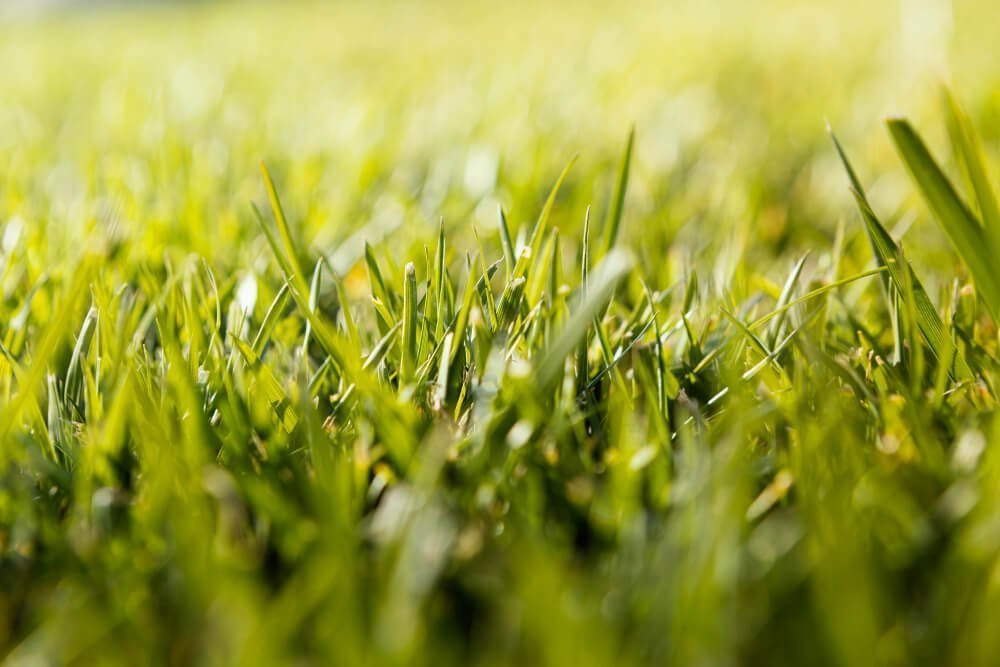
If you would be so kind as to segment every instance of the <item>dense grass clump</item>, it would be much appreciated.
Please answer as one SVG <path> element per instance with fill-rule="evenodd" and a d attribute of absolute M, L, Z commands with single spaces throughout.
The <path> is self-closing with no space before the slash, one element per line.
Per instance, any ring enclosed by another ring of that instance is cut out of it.
<path fill-rule="evenodd" d="M 997 411 L 1000 219 L 992 167 L 996 104 L 984 74 L 969 116 L 949 92 L 937 106 L 930 84 L 910 98 L 917 120 L 891 119 L 882 139 L 867 138 L 881 111 L 853 99 L 927 77 L 886 68 L 793 28 L 815 17 L 855 45 L 884 46 L 897 16 L 869 7 L 866 22 L 773 1 L 751 11 L 735 3 L 727 23 L 691 7 L 662 14 L 639 2 L 608 23 L 595 8 L 538 8 L 541 38 L 512 48 L 525 18 L 515 10 L 456 7 L 207 7 L 192 11 L 204 27 L 182 31 L 188 15 L 165 9 L 64 17 L 7 26 L 6 45 L 46 82 L 14 72 L 1 75 L 0 208 L 0 648 L 11 664 L 369 664 L 988 665 L 1000 660 L 993 624 L 1000 605 L 996 568 L 1000 547 L 1000 415 Z M 819 97 L 809 77 L 825 64 L 851 86 Z M 771 42 L 745 44 L 743 30 L 764 20 Z M 566 42 L 590 45 L 572 56 L 583 77 L 561 67 Z M 824 113 L 849 131 L 831 143 L 821 127 Z M 955 52 L 972 72 L 992 72 L 977 56 Z M 57 74 L 66 51 L 76 57 L 78 75 Z M 93 34 L 116 35 L 115 63 Z M 716 39 L 710 59 L 700 51 L 705 34 Z M 669 68 L 653 54 L 688 56 Z"/>

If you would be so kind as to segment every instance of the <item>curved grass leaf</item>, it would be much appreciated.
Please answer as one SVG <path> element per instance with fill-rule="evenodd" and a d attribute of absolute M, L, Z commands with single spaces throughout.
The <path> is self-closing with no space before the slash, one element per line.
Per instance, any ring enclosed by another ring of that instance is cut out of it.
<path fill-rule="evenodd" d="M 926 202 L 967 266 L 988 310 L 995 319 L 1000 314 L 1000 277 L 995 270 L 992 254 L 982 225 L 958 194 L 910 123 L 904 119 L 889 119 L 887 125 L 897 150 Z"/>
<path fill-rule="evenodd" d="M 531 257 L 536 258 L 539 254 L 554 204 L 559 191 L 569 172 L 577 160 L 577 156 L 573 156 L 565 166 L 548 196 L 544 204 L 541 212 L 532 230 L 528 246 L 531 250 Z"/>
<path fill-rule="evenodd" d="M 949 134 L 958 163 L 962 168 L 975 194 L 978 212 L 994 251 L 1000 250 L 1000 211 L 989 176 L 981 144 L 971 122 L 951 92 L 946 88 L 942 90 Z"/>
<path fill-rule="evenodd" d="M 604 253 L 609 251 L 615 244 L 619 232 L 625 197 L 627 190 L 633 148 L 635 131 L 633 126 L 629 132 L 625 147 L 619 163 L 618 174 L 605 223 L 603 246 Z"/>

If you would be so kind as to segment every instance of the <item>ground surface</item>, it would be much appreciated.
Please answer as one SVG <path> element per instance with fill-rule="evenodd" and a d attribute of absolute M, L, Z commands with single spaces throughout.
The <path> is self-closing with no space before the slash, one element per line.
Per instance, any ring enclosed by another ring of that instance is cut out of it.
<path fill-rule="evenodd" d="M 1000 606 L 1000 457 L 995 395 L 999 285 L 991 274 L 1000 225 L 971 147 L 981 137 L 988 175 L 1000 140 L 1000 69 L 992 56 L 996 10 L 987 2 L 767 2 L 563 4 L 221 3 L 4 16 L 0 29 L 0 522 L 0 651 L 14 664 L 679 664 L 997 664 L 995 618 Z M 903 124 L 887 131 L 886 114 L 909 117 L 967 204 L 956 206 Z M 825 128 L 829 120 L 857 172 L 856 192 Z M 941 82 L 949 83 L 969 115 L 957 116 L 942 104 Z"/>

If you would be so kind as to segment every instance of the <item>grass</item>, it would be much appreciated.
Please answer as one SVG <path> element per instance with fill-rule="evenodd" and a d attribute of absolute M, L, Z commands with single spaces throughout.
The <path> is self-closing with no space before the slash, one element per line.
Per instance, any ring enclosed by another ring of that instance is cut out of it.
<path fill-rule="evenodd" d="M 941 99 L 937 72 L 915 57 L 932 52 L 916 7 L 824 6 L 778 0 L 724 8 L 658 7 L 636 0 L 611 18 L 598 6 L 522 5 L 215 4 L 59 14 L 0 25 L 0 52 L 12 66 L 0 78 L 0 643 L 9 664 L 469 664 L 888 665 L 995 664 L 1000 463 L 996 390 L 1000 293 L 991 266 L 1000 231 L 994 188 L 1000 71 L 975 43 L 988 43 L 989 3 L 955 5 L 952 90 Z M 831 145 L 822 125 L 825 116 L 839 133 Z"/>

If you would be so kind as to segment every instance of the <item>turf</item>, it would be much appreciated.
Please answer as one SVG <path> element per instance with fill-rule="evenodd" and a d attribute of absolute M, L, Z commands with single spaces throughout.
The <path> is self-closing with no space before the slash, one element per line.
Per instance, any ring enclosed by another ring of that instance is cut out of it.
<path fill-rule="evenodd" d="M 997 401 L 1000 216 L 995 197 L 1000 71 L 989 56 L 990 3 L 958 3 L 943 16 L 933 3 L 767 3 L 570 5 L 229 3 L 65 11 L 0 26 L 0 203 L 0 652 L 11 664 L 846 665 L 997 664 L 1000 425 Z"/>

